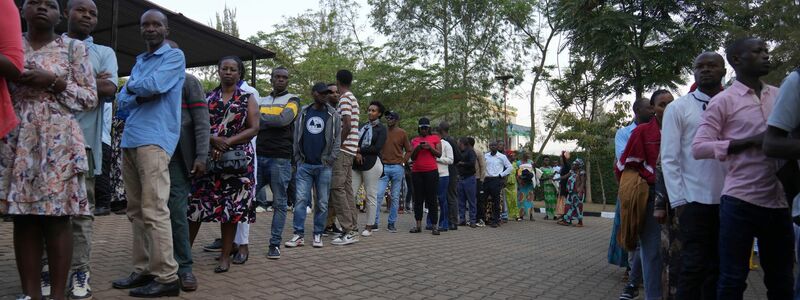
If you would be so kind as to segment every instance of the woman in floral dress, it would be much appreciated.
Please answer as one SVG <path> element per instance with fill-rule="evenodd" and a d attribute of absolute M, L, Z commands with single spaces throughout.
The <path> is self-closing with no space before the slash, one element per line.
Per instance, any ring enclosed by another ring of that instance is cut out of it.
<path fill-rule="evenodd" d="M 211 134 L 211 160 L 218 160 L 226 151 L 241 150 L 245 152 L 249 160 L 246 173 L 237 174 L 208 172 L 204 176 L 193 179 L 192 192 L 189 202 L 188 217 L 190 221 L 190 238 L 193 243 L 202 222 L 221 222 L 222 252 L 215 273 L 227 272 L 231 262 L 230 255 L 235 234 L 238 223 L 255 223 L 255 174 L 254 170 L 255 158 L 254 150 L 250 141 L 257 135 L 259 127 L 259 115 L 257 101 L 254 96 L 241 90 L 237 84 L 243 75 L 244 67 L 242 61 L 237 57 L 226 57 L 221 59 L 218 65 L 221 85 L 211 92 L 207 98 L 210 116 Z"/>
<path fill-rule="evenodd" d="M 23 293 L 35 299 L 41 298 L 40 275 L 43 251 L 47 250 L 51 280 L 51 294 L 56 300 L 64 298 L 72 251 L 72 238 L 71 215 L 91 215 L 82 173 L 89 171 L 82 132 L 73 114 L 96 107 L 97 103 L 93 73 L 84 43 L 58 35 L 53 31 L 61 16 L 57 0 L 27 0 L 23 6 L 23 14 L 29 30 L 23 37 L 24 71 L 11 88 L 14 110 L 20 121 L 19 126 L 11 131 L 7 137 L 0 140 L 0 214 L 14 215 L 14 243 L 17 265 L 22 283 Z"/>
<path fill-rule="evenodd" d="M 562 220 L 557 223 L 559 224 L 568 226 L 573 225 L 573 221 L 577 220 L 579 222 L 574 226 L 583 227 L 582 218 L 583 220 L 583 205 L 585 198 L 585 171 L 583 171 L 584 163 L 582 159 L 576 159 L 572 164 L 572 170 L 568 173 L 567 190 L 567 194 L 565 198 L 565 212 Z"/>

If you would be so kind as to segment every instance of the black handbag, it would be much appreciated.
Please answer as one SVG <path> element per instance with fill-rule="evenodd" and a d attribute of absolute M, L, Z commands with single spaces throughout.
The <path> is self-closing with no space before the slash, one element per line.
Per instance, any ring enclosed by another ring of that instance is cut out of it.
<path fill-rule="evenodd" d="M 212 173 L 239 174 L 246 173 L 251 159 L 244 150 L 231 150 L 222 154 L 218 160 L 209 159 L 208 167 L 208 171 Z"/>

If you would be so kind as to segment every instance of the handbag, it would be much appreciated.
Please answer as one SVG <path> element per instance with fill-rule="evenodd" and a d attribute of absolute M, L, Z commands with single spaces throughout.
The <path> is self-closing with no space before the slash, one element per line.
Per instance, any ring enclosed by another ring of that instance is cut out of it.
<path fill-rule="evenodd" d="M 239 174 L 248 172 L 248 166 L 251 159 L 244 150 L 230 150 L 222 154 L 218 160 L 209 159 L 208 166 L 208 171 L 212 173 Z"/>

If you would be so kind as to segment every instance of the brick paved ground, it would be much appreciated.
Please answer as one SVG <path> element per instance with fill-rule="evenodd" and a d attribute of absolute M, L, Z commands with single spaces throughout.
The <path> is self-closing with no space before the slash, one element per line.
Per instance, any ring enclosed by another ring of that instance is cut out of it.
<path fill-rule="evenodd" d="M 228 273 L 214 274 L 214 254 L 202 252 L 201 245 L 212 241 L 219 231 L 215 224 L 205 224 L 194 248 L 195 273 L 200 283 L 200 290 L 180 296 L 189 299 L 503 299 L 615 299 L 623 286 L 621 280 L 624 270 L 606 264 L 606 256 L 611 220 L 587 217 L 585 228 L 568 228 L 544 221 L 537 214 L 538 222 L 512 222 L 498 229 L 464 228 L 454 232 L 443 232 L 441 236 L 407 233 L 413 218 L 410 214 L 401 215 L 398 224 L 401 233 L 390 234 L 383 228 L 371 237 L 361 237 L 361 243 L 342 247 L 332 246 L 328 237 L 324 248 L 315 249 L 308 246 L 296 249 L 282 249 L 282 259 L 269 262 L 265 257 L 267 227 L 271 218 L 270 213 L 258 214 L 258 222 L 251 228 L 251 259 L 243 266 L 233 265 Z M 110 280 L 128 275 L 131 239 L 131 229 L 125 217 L 113 215 L 97 218 L 94 244 L 92 282 L 97 299 L 126 298 L 127 292 L 111 289 Z M 12 223 L 0 223 L 0 299 L 7 299 L 20 292 L 11 239 Z M 746 299 L 766 299 L 760 271 L 751 272 Z M 286 240 L 291 236 L 291 230 L 288 226 L 283 233 Z"/>

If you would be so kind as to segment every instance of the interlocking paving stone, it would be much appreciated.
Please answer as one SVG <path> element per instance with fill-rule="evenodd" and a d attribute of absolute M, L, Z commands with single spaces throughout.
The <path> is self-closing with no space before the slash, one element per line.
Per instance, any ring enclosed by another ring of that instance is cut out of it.
<path fill-rule="evenodd" d="M 182 299 L 543 299 L 579 300 L 586 299 L 617 299 L 624 284 L 621 280 L 625 270 L 605 263 L 612 220 L 588 217 L 583 228 L 560 226 L 537 215 L 537 221 L 510 222 L 497 229 L 460 227 L 457 231 L 442 232 L 442 236 L 433 236 L 428 232 L 413 234 L 407 233 L 413 223 L 413 214 L 399 214 L 398 233 L 386 232 L 386 213 L 382 218 L 381 230 L 368 237 L 359 237 L 360 242 L 346 246 L 332 246 L 330 237 L 323 238 L 325 245 L 322 249 L 311 248 L 311 218 L 307 218 L 307 246 L 290 249 L 281 246 L 281 260 L 266 260 L 266 253 L 271 217 L 270 212 L 258 214 L 257 222 L 251 226 L 250 245 L 250 258 L 245 265 L 232 265 L 229 273 L 213 274 L 216 253 L 203 252 L 201 247 L 219 236 L 219 224 L 203 224 L 193 250 L 194 272 L 199 282 L 199 290 L 180 294 Z M 97 299 L 128 299 L 126 290 L 112 290 L 110 282 L 130 273 L 131 228 L 126 216 L 110 215 L 96 218 L 92 259 L 92 288 Z M 21 292 L 12 245 L 12 223 L 0 223 L 0 265 L 0 299 L 10 299 Z M 767 299 L 761 269 L 750 273 L 745 299 Z M 284 242 L 292 237 L 291 212 L 284 230 Z M 360 214 L 359 224 L 364 224 L 365 214 Z"/>

